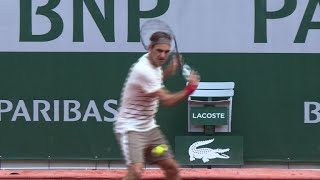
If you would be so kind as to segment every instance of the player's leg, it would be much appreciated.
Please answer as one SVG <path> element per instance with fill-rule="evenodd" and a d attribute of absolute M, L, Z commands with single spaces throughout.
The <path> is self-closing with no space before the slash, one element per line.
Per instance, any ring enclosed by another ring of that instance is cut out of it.
<path fill-rule="evenodd" d="M 151 149 L 161 144 L 164 144 L 168 146 L 168 150 L 162 154 L 154 155 L 153 155 L 149 150 L 147 156 L 146 154 L 147 159 L 150 163 L 154 163 L 160 166 L 160 168 L 164 170 L 166 175 L 167 180 L 178 180 L 180 179 L 179 172 L 179 167 L 178 163 L 174 160 L 174 157 L 171 151 L 171 149 L 165 136 L 164 136 L 159 128 L 154 128 L 156 129 L 151 130 L 148 135 L 149 139 L 151 142 Z"/>
<path fill-rule="evenodd" d="M 116 134 L 118 140 L 122 151 L 122 153 L 125 159 L 128 170 L 127 174 L 124 178 L 124 180 L 138 180 L 141 176 L 143 170 L 144 164 L 144 149 L 146 141 L 145 140 L 143 133 L 139 132 L 135 132 L 131 131 L 126 133 L 120 134 Z"/>
<path fill-rule="evenodd" d="M 167 180 L 179 180 L 181 179 L 179 173 L 179 166 L 177 162 L 172 158 L 168 159 L 161 160 L 156 162 L 165 173 L 166 177 Z"/>
<path fill-rule="evenodd" d="M 124 180 L 139 180 L 143 171 L 144 163 L 134 163 L 129 165 L 128 166 L 128 171 L 126 175 L 123 179 Z"/>

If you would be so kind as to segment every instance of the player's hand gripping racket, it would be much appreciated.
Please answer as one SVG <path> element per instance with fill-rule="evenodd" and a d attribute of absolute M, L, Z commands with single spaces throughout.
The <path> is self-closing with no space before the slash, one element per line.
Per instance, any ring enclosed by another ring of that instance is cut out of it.
<path fill-rule="evenodd" d="M 178 59 L 182 75 L 188 81 L 190 74 L 192 70 L 189 65 L 186 64 L 179 54 L 177 42 L 174 34 L 170 27 L 164 22 L 160 20 L 156 19 L 146 21 L 141 27 L 140 34 L 141 41 L 145 49 L 148 50 L 148 47 L 151 42 L 150 43 L 150 38 L 153 33 L 161 31 L 167 33 L 171 36 L 172 40 L 171 45 L 171 51 Z"/>

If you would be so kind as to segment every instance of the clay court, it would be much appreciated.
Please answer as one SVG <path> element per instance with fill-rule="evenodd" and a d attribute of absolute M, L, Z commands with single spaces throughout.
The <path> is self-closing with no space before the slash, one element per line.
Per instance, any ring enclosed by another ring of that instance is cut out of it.
<path fill-rule="evenodd" d="M 183 179 L 192 180 L 226 179 L 232 180 L 230 179 L 254 179 L 258 180 L 262 179 L 266 180 L 267 179 L 286 179 L 307 180 L 320 179 L 320 170 L 301 170 L 279 169 L 257 168 L 219 168 L 215 169 L 182 169 L 181 174 Z M 99 179 L 118 180 L 122 178 L 125 174 L 126 170 L 2 170 L 0 173 L 0 179 L 69 179 L 79 179 L 88 180 Z M 162 172 L 158 169 L 147 169 L 143 174 L 142 179 L 147 180 L 157 180 L 164 179 Z"/>

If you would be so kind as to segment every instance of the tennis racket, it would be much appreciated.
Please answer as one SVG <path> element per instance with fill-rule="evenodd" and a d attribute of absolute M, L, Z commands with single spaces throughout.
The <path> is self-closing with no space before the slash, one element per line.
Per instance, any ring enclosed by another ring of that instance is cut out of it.
<path fill-rule="evenodd" d="M 171 37 L 172 38 L 171 45 L 171 53 L 172 53 L 177 56 L 178 59 L 181 72 L 186 81 L 188 81 L 191 71 L 192 70 L 190 66 L 186 64 L 182 57 L 180 59 L 180 54 L 178 49 L 178 45 L 174 34 L 172 30 L 169 25 L 168 26 L 165 22 L 158 19 L 152 19 L 147 21 L 141 26 L 140 33 L 141 42 L 145 49 L 146 50 L 148 50 L 148 47 L 151 42 L 150 43 L 150 38 L 153 33 L 161 31 L 162 32 L 168 33 Z"/>

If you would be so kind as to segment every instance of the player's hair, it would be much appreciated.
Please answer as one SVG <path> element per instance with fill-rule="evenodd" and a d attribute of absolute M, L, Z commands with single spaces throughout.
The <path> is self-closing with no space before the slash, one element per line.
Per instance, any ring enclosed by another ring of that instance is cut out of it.
<path fill-rule="evenodd" d="M 170 34 L 169 34 L 165 32 L 159 31 L 154 33 L 153 33 L 150 38 L 151 46 L 152 47 L 157 44 L 166 44 L 171 45 L 172 36 L 171 38 Z"/>

